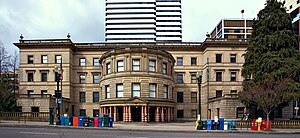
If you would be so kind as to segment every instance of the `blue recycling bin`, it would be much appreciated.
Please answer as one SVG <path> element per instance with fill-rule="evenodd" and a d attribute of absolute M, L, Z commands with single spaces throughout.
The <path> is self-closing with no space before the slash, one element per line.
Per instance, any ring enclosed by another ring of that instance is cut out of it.
<path fill-rule="evenodd" d="M 236 123 L 237 125 L 236 121 L 237 120 L 232 120 L 232 128 L 236 128 Z"/>
<path fill-rule="evenodd" d="M 84 116 L 79 116 L 78 119 L 78 126 L 84 126 Z"/>
<path fill-rule="evenodd" d="M 69 116 L 69 126 L 73 126 L 73 116 Z"/>
<path fill-rule="evenodd" d="M 109 117 L 109 127 L 112 128 L 113 126 L 113 120 L 114 122 L 113 117 Z"/>
<path fill-rule="evenodd" d="M 100 115 L 98 121 L 98 126 L 101 127 L 102 127 L 103 119 L 102 115 L 101 117 Z"/>
<path fill-rule="evenodd" d="M 212 124 L 213 126 L 212 121 L 213 120 L 209 120 L 208 118 L 207 123 L 207 129 L 205 130 L 212 130 Z"/>
<path fill-rule="evenodd" d="M 231 120 L 226 120 L 227 123 L 228 121 L 228 130 L 232 130 L 232 128 L 233 124 Z"/>
<path fill-rule="evenodd" d="M 64 116 L 60 116 L 60 121 L 62 126 L 65 126 L 65 117 Z"/>
<path fill-rule="evenodd" d="M 224 118 L 219 118 L 219 130 L 224 130 Z"/>

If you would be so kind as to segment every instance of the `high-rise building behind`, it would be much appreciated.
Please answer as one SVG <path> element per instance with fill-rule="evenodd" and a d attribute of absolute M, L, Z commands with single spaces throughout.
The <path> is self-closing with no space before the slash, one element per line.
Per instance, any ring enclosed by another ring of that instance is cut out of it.
<path fill-rule="evenodd" d="M 106 0 L 106 22 L 105 26 L 106 30 L 105 41 L 108 42 L 182 42 L 182 34 L 181 11 L 181 0 Z"/>

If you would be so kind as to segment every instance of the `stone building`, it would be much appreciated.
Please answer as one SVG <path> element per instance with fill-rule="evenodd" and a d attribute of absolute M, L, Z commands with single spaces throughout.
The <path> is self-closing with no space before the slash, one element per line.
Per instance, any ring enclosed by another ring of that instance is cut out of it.
<path fill-rule="evenodd" d="M 63 78 L 61 85 L 62 91 L 62 95 L 66 100 L 61 113 L 65 113 L 77 116 L 81 115 L 94 116 L 108 114 L 113 117 L 118 121 L 130 122 L 134 121 L 143 122 L 168 122 L 178 120 L 196 120 L 198 112 L 199 92 L 198 94 L 197 73 L 202 72 L 203 77 L 201 87 L 201 115 L 202 119 L 212 118 L 216 116 L 228 119 L 240 119 L 245 111 L 244 105 L 238 100 L 237 93 L 242 90 L 242 82 L 241 71 L 244 60 L 243 55 L 248 44 L 247 39 L 216 39 L 208 38 L 202 43 L 183 42 L 181 43 L 74 43 L 69 39 L 25 40 L 21 38 L 19 42 L 14 44 L 20 49 L 20 88 L 28 92 L 28 95 L 35 94 L 49 94 L 54 95 L 56 88 L 54 66 L 62 62 Z M 48 112 L 50 110 L 46 107 L 42 105 L 40 111 Z M 23 101 L 22 106 L 30 104 Z M 289 113 L 283 117 L 290 118 Z M 24 108 L 22 112 L 26 112 Z"/>

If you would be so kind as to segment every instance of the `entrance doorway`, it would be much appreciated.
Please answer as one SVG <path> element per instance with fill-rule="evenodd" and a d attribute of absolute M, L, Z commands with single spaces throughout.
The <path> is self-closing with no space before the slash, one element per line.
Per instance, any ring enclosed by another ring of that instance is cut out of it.
<path fill-rule="evenodd" d="M 141 107 L 139 106 L 134 106 L 136 107 L 131 107 L 131 111 L 132 121 L 135 122 L 141 122 Z"/>
<path fill-rule="evenodd" d="M 117 107 L 117 109 L 118 117 L 117 115 L 118 121 L 123 121 L 123 107 L 121 106 L 122 107 Z"/>
<path fill-rule="evenodd" d="M 148 116 L 150 117 L 149 120 L 150 118 L 149 122 L 155 122 L 155 113 L 156 107 L 150 107 L 149 110 L 150 115 Z"/>

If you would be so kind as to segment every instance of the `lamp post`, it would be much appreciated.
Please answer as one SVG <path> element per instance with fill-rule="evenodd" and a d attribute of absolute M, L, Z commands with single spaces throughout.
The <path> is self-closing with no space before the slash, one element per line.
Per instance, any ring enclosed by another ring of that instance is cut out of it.
<path fill-rule="evenodd" d="M 56 103 L 57 109 L 56 107 L 57 112 L 55 113 L 57 113 L 57 117 L 58 121 L 57 120 L 56 125 L 60 125 L 61 124 L 60 115 L 60 110 L 61 98 L 61 94 L 59 90 L 59 84 L 60 80 L 61 70 L 55 65 L 54 69 L 55 75 L 55 80 L 57 84 L 57 89 L 55 93 L 56 99 Z"/>
<path fill-rule="evenodd" d="M 200 70 L 197 74 L 197 78 L 198 82 L 197 80 L 198 84 L 198 95 L 199 93 L 198 100 L 199 98 L 198 103 L 198 111 L 199 109 L 198 118 L 198 123 L 201 130 L 203 128 L 201 118 L 201 91 L 202 77 L 203 72 L 201 71 Z"/>

